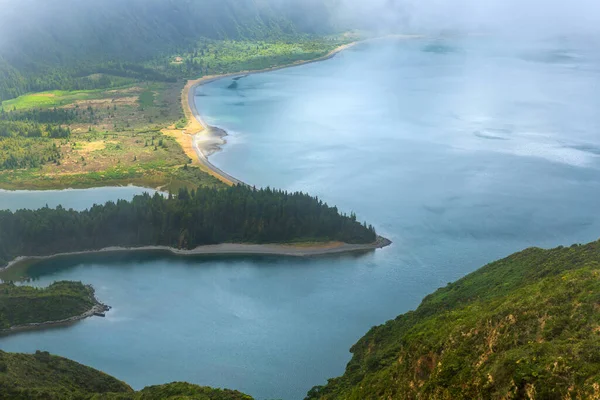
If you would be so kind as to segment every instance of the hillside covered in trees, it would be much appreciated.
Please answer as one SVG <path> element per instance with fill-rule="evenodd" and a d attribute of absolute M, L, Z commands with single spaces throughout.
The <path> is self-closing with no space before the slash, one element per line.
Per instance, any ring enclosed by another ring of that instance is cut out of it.
<path fill-rule="evenodd" d="M 546 250 L 532 248 L 490 264 L 426 297 L 418 308 L 371 330 L 352 347 L 353 358 L 347 366 L 345 374 L 311 390 L 306 399 L 587 399 L 598 398 L 600 383 L 600 241 L 587 244 Z"/>
<path fill-rule="evenodd" d="M 7 0 L 0 14 L 0 101 L 16 97 L 25 93 L 57 89 L 72 90 L 104 88 L 120 84 L 123 77 L 151 81 L 171 81 L 175 79 L 173 71 L 164 71 L 169 62 L 150 68 L 143 63 L 196 48 L 199 40 L 244 40 L 297 41 L 301 35 L 322 34 L 332 32 L 329 22 L 329 9 L 325 0 L 293 1 L 267 0 L 258 2 L 250 0 L 213 0 L 187 1 L 145 0 L 112 0 L 89 3 L 75 0 L 61 0 L 50 3 L 38 0 Z M 94 78 L 93 74 L 103 74 L 102 79 Z"/>
<path fill-rule="evenodd" d="M 183 383 L 175 383 L 148 387 L 136 392 L 127 384 L 101 372 L 67 359 L 51 355 L 47 352 L 39 351 L 32 355 L 24 354 L 7 353 L 0 350 L 0 398 L 4 399 L 25 400 L 35 399 L 56 400 L 70 399 L 75 400 L 94 399 L 117 400 L 153 400 L 176 399 L 184 400 L 188 399 L 203 400 L 252 400 L 251 397 L 236 391 L 216 389 Z"/>
<path fill-rule="evenodd" d="M 349 243 L 373 243 L 376 239 L 374 228 L 358 222 L 354 214 L 348 216 L 339 213 L 336 207 L 331 207 L 318 199 L 302 193 L 290 193 L 268 189 L 257 190 L 241 186 L 221 190 L 200 188 L 196 191 L 180 190 L 178 196 L 165 198 L 161 194 L 136 196 L 131 202 L 123 201 L 95 206 L 83 212 L 70 210 L 45 208 L 38 210 L 0 211 L 0 266 L 19 256 L 49 255 L 58 253 L 101 249 L 112 246 L 135 247 L 154 245 L 168 246 L 181 249 L 192 249 L 201 245 L 224 243 L 282 243 L 308 241 L 339 241 Z"/>
<path fill-rule="evenodd" d="M 18 286 L 11 283 L 0 283 L 0 331 L 11 327 L 53 321 L 61 321 L 78 316 L 90 310 L 97 302 L 94 296 L 94 289 L 90 286 L 86 286 L 79 282 L 57 282 L 46 288 L 37 288 L 26 286 Z"/>

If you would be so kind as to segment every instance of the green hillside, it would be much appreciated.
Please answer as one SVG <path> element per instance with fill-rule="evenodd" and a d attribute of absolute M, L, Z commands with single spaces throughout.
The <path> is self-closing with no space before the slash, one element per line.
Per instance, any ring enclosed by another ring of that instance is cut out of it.
<path fill-rule="evenodd" d="M 0 330 L 22 325 L 52 321 L 59 321 L 83 314 L 88 311 L 97 303 L 94 297 L 94 289 L 90 286 L 86 286 L 79 282 L 56 282 L 46 288 L 37 288 L 26 286 L 17 286 L 11 283 L 0 283 Z"/>
<path fill-rule="evenodd" d="M 148 387 L 138 392 L 134 392 L 127 384 L 101 372 L 67 359 L 51 355 L 46 352 L 37 351 L 34 355 L 6 353 L 0 350 L 0 398 L 4 399 L 27 400 L 33 399 L 56 400 L 70 399 L 141 400 L 184 399 L 207 400 L 251 400 L 251 397 L 236 391 L 215 389 L 183 383 L 174 383 L 166 385 Z"/>
<path fill-rule="evenodd" d="M 532 248 L 493 263 L 426 297 L 419 308 L 373 329 L 352 347 L 353 357 L 342 377 L 331 379 L 326 386 L 316 387 L 309 392 L 307 399 L 589 399 L 600 397 L 600 242 L 546 250 Z"/>
<path fill-rule="evenodd" d="M 211 0 L 189 1 L 145 0 L 110 0 L 92 3 L 73 0 L 50 2 L 35 0 L 14 1 L 8 0 L 0 12 L 0 100 L 7 100 L 26 93 L 57 89 L 72 90 L 95 89 L 122 84 L 122 77 L 156 81 L 173 81 L 177 71 L 165 71 L 169 66 L 169 56 L 200 51 L 204 48 L 198 45 L 199 40 L 284 41 L 301 42 L 306 35 L 330 32 L 327 8 L 321 0 L 285 3 L 278 0 Z M 107 75 L 99 79 L 92 76 L 99 73 Z M 154 65 L 143 65 L 154 60 Z"/>

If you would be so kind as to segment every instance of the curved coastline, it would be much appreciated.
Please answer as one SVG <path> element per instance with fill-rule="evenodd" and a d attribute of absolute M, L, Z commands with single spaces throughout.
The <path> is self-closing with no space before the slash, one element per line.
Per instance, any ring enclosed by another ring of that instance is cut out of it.
<path fill-rule="evenodd" d="M 240 184 L 250 186 L 220 169 L 210 162 L 208 157 L 215 152 L 221 150 L 226 141 L 227 132 L 222 129 L 208 125 L 202 117 L 195 104 L 195 94 L 198 87 L 222 79 L 232 77 L 245 77 L 252 75 L 264 73 L 325 61 L 331 59 L 340 53 L 359 44 L 389 39 L 419 39 L 425 36 L 419 35 L 390 34 L 384 36 L 355 41 L 344 45 L 339 46 L 323 56 L 314 59 L 297 61 L 290 64 L 257 70 L 249 70 L 226 74 L 206 76 L 195 80 L 189 80 L 183 89 L 181 98 L 184 114 L 188 120 L 188 124 L 182 133 L 187 139 L 189 144 L 181 143 L 184 149 L 191 147 L 196 155 L 200 166 L 207 172 L 216 178 L 229 185 Z"/>
<path fill-rule="evenodd" d="M 243 244 L 229 243 L 200 246 L 194 249 L 186 250 L 163 246 L 148 246 L 131 248 L 121 247 L 110 247 L 98 250 L 61 253 L 45 256 L 22 256 L 18 257 L 0 269 L 3 272 L 20 264 L 29 261 L 40 261 L 65 256 L 109 253 L 126 252 L 165 251 L 180 256 L 217 255 L 269 255 L 295 257 L 307 257 L 359 252 L 365 252 L 383 248 L 392 244 L 391 240 L 378 236 L 376 242 L 365 244 L 351 244 L 340 242 L 332 242 L 302 245 L 298 244 Z"/>
<path fill-rule="evenodd" d="M 198 110 L 195 103 L 195 94 L 198 87 L 224 78 L 253 75 L 324 61 L 332 58 L 341 52 L 354 46 L 361 42 L 353 42 L 338 47 L 325 55 L 316 59 L 299 61 L 286 65 L 251 71 L 242 71 L 234 73 L 208 76 L 195 80 L 189 80 L 185 86 L 182 93 L 182 105 L 184 109 L 184 113 L 188 119 L 188 125 L 183 132 L 189 139 L 199 162 L 205 171 L 209 173 L 216 178 L 229 185 L 235 185 L 239 184 L 248 186 L 249 185 L 223 171 L 210 162 L 208 157 L 215 152 L 221 150 L 221 147 L 227 143 L 225 137 L 228 133 L 222 129 L 208 125 L 204 120 Z"/>

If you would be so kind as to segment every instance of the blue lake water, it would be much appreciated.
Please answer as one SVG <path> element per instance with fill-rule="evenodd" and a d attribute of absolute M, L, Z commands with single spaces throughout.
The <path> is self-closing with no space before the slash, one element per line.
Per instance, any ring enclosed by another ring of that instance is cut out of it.
<path fill-rule="evenodd" d="M 394 246 L 359 257 L 333 257 L 303 260 L 268 257 L 216 257 L 182 258 L 161 254 L 73 257 L 44 262 L 31 271 L 41 286 L 62 278 L 93 283 L 101 300 L 115 307 L 105 319 L 90 319 L 70 327 L 0 338 L 0 348 L 10 351 L 48 350 L 103 370 L 137 387 L 178 380 L 242 390 L 260 399 L 301 399 L 310 388 L 342 373 L 350 355 L 347 349 L 371 327 L 417 306 L 423 296 L 493 260 L 529 246 L 547 247 L 596 240 L 600 235 L 600 112 L 600 54 L 596 43 L 562 40 L 530 42 L 478 38 L 445 40 L 384 41 L 350 49 L 329 61 L 242 78 L 237 89 L 229 89 L 229 78 L 200 88 L 195 101 L 209 123 L 229 130 L 228 145 L 211 159 L 217 166 L 248 183 L 309 192 L 377 226 L 379 233 L 394 241 Z"/>
<path fill-rule="evenodd" d="M 155 190 L 131 186 L 125 187 L 111 187 L 87 189 L 52 190 L 48 191 L 10 191 L 0 190 L 0 210 L 9 210 L 14 211 L 20 209 L 33 209 L 42 208 L 46 206 L 54 208 L 60 205 L 67 209 L 84 210 L 95 204 L 103 204 L 109 201 L 126 200 L 131 200 L 134 196 L 147 192 L 153 194 Z"/>

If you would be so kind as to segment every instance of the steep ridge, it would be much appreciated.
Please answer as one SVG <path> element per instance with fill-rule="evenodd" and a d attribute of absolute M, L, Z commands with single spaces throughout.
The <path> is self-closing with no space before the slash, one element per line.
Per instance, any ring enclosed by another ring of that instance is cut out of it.
<path fill-rule="evenodd" d="M 351 348 L 353 357 L 342 377 L 329 380 L 328 385 L 315 387 L 309 393 L 306 399 L 514 399 L 519 398 L 542 399 L 568 399 L 598 398 L 600 393 L 600 242 L 546 250 L 531 248 L 490 264 L 426 297 L 418 308 L 371 330 Z"/>

